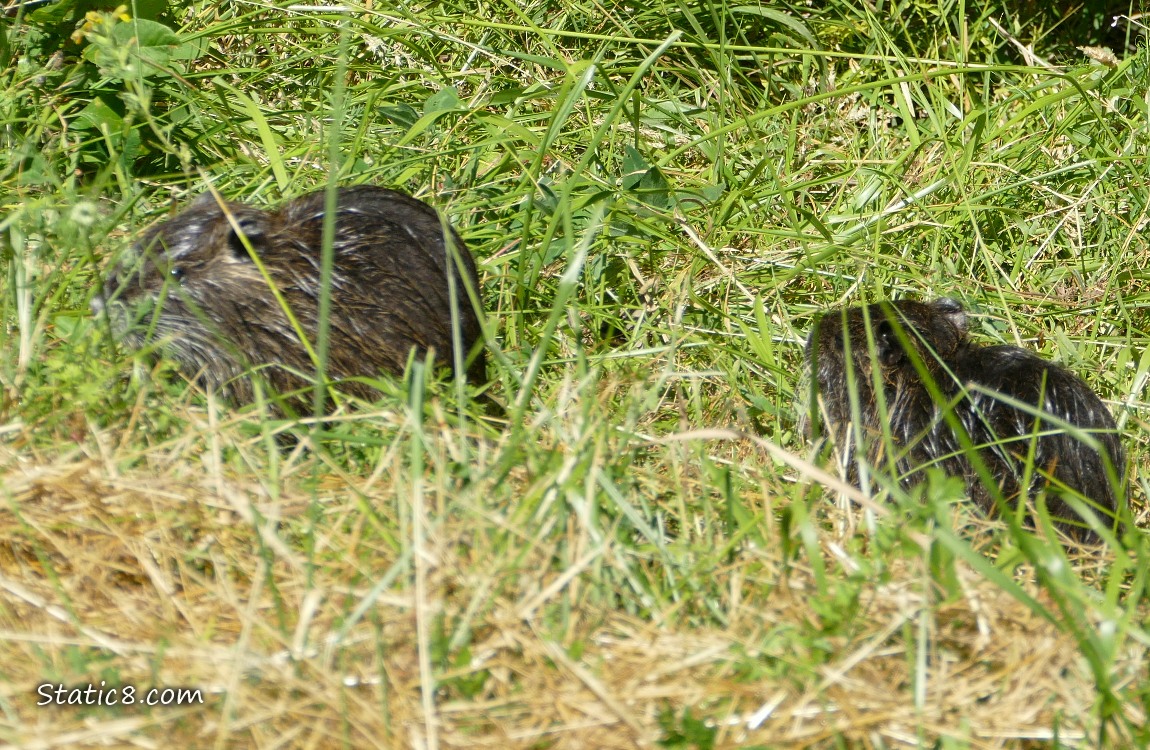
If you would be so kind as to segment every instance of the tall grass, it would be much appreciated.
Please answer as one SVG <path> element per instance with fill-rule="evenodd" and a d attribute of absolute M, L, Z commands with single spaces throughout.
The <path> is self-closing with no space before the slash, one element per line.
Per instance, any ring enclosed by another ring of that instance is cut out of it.
<path fill-rule="evenodd" d="M 978 340 L 1029 346 L 1079 372 L 1113 407 L 1130 454 L 1132 511 L 1144 521 L 1148 173 L 1146 95 L 1150 66 L 1137 21 L 1001 3 L 806 4 L 459 2 L 423 6 L 139 3 L 114 13 L 68 2 L 18 6 L 0 25 L 0 192 L 5 280 L 0 288 L 4 552 L 0 553 L 1 738 L 16 747 L 173 742 L 189 746 L 580 747 L 892 747 L 1139 746 L 1147 737 L 1146 539 L 1132 531 L 1121 549 L 1075 551 L 978 516 L 954 480 L 860 494 L 797 433 L 803 342 L 813 314 L 831 305 L 904 296 L 957 298 L 969 308 Z M 493 398 L 507 408 L 499 417 L 417 366 L 381 400 L 305 427 L 215 403 L 165 365 L 122 351 L 87 307 L 105 266 L 138 232 L 207 187 L 264 206 L 334 182 L 394 185 L 437 205 L 454 222 L 481 263 Z M 184 708 L 36 707 L 38 684 L 99 682 L 203 687 L 207 703 Z M 1115 63 L 1095 63 L 1075 47 L 1112 44 Z"/>

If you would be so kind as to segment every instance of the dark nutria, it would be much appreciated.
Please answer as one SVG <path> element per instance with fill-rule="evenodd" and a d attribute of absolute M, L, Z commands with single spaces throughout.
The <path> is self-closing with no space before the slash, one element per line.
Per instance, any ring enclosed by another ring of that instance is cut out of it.
<path fill-rule="evenodd" d="M 1124 455 L 1111 414 L 1094 392 L 1077 376 L 1025 349 L 1011 346 L 982 346 L 969 341 L 963 308 L 951 299 L 925 303 L 905 300 L 832 310 L 815 322 L 806 346 L 815 394 L 809 416 L 815 434 L 822 420 L 840 448 L 853 457 L 856 436 L 862 440 L 868 464 L 877 467 L 890 458 L 906 485 L 923 480 L 922 468 L 933 465 L 965 480 L 972 498 L 989 512 L 995 508 L 994 496 L 963 449 L 962 430 L 986 470 L 1000 485 L 1004 499 L 1018 498 L 1028 455 L 1033 450 L 1032 481 L 1026 489 L 1029 497 L 1046 487 L 1048 511 L 1064 530 L 1083 541 L 1095 537 L 1057 491 L 1061 485 L 1094 501 L 1101 521 L 1109 526 L 1124 500 Z M 1090 434 L 1101 452 L 1064 429 L 1065 424 Z M 1007 402 L 1023 403 L 1051 417 L 1048 421 Z M 859 481 L 855 460 L 850 460 L 853 481 Z M 851 435 L 846 428 L 853 422 L 859 434 Z M 889 444 L 882 436 L 889 429 Z"/>
<path fill-rule="evenodd" d="M 98 313 L 106 309 L 115 332 L 136 349 L 152 342 L 185 373 L 237 405 L 253 401 L 254 390 L 248 371 L 256 367 L 275 392 L 287 394 L 307 387 L 314 377 L 321 279 L 325 193 L 315 192 L 287 202 L 275 211 L 266 211 L 203 194 L 181 213 L 147 231 L 127 259 L 112 268 L 91 307 Z M 379 393 L 357 378 L 375 378 L 381 373 L 402 374 L 412 350 L 420 358 L 433 349 L 438 363 L 449 366 L 472 357 L 465 373 L 472 384 L 485 380 L 485 367 L 480 322 L 471 296 L 480 293 L 475 262 L 462 240 L 429 205 L 396 191 L 370 186 L 339 188 L 336 198 L 326 374 L 344 391 L 368 399 Z M 310 395 L 291 400 L 295 408 L 309 408 Z M 296 323 L 308 342 L 302 344 Z"/>

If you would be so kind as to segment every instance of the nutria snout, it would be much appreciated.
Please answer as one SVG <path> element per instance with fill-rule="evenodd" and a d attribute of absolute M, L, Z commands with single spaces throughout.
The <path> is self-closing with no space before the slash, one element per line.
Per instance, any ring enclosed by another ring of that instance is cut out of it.
<path fill-rule="evenodd" d="M 286 395 L 308 387 L 315 380 L 320 298 L 325 194 L 316 192 L 286 202 L 278 210 L 266 211 L 203 194 L 181 213 L 147 231 L 126 258 L 107 273 L 102 294 L 92 300 L 93 311 L 107 311 L 115 333 L 135 349 L 153 343 L 184 373 L 238 406 L 255 399 L 250 373 L 256 370 L 274 391 Z M 360 185 L 337 190 L 330 292 L 327 377 L 341 382 L 340 390 L 368 399 L 379 394 L 363 380 L 403 372 L 413 350 L 420 359 L 433 350 L 437 362 L 453 369 L 461 361 L 472 384 L 485 380 L 485 361 L 477 301 L 480 292 L 475 262 L 460 236 L 427 204 L 396 191 Z M 302 397 L 294 405 L 311 403 Z"/>
<path fill-rule="evenodd" d="M 1029 498 L 1045 487 L 1049 512 L 1070 535 L 1085 540 L 1095 536 L 1059 493 L 1062 486 L 1093 500 L 1101 522 L 1110 525 L 1124 499 L 1125 458 L 1112 415 L 1094 392 L 1079 377 L 1027 350 L 1011 346 L 982 346 L 969 341 L 963 308 L 950 298 L 927 303 L 906 300 L 831 310 L 817 319 L 806 344 L 815 398 L 811 403 L 809 433 L 830 435 L 848 456 L 854 482 L 859 480 L 853 438 L 846 429 L 852 423 L 860 433 L 869 465 L 878 466 L 893 459 L 895 469 L 908 486 L 922 480 L 926 466 L 939 466 L 948 474 L 964 478 L 973 500 L 989 511 L 994 509 L 994 492 L 985 485 L 963 446 L 962 433 L 969 437 L 969 446 L 1009 499 L 1020 497 L 1028 453 L 1033 452 L 1031 482 L 1025 489 Z M 1090 443 L 1070 434 L 1065 424 L 1091 436 Z M 1040 418 L 1009 400 L 1028 405 L 1051 419 Z M 889 430 L 889 444 L 882 437 Z"/>

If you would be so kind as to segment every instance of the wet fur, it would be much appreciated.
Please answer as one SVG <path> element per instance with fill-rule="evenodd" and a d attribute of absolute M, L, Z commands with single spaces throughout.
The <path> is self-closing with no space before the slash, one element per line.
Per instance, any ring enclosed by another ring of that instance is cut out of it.
<path fill-rule="evenodd" d="M 254 400 L 253 382 L 247 373 L 255 367 L 276 393 L 288 393 L 310 387 L 316 366 L 248 250 L 251 245 L 314 348 L 318 326 L 325 193 L 319 191 L 296 199 L 271 212 L 228 201 L 223 207 L 210 193 L 199 197 L 183 212 L 147 231 L 128 257 L 109 272 L 93 308 L 107 310 L 115 330 L 136 349 L 155 342 L 182 371 L 237 405 Z M 431 206 L 395 191 L 369 186 L 342 188 L 337 192 L 327 374 L 346 392 L 369 399 L 379 395 L 369 384 L 346 379 L 378 377 L 380 373 L 402 374 L 413 349 L 419 359 L 433 349 L 439 365 L 454 366 L 453 325 L 457 326 L 464 360 L 472 356 L 466 375 L 473 384 L 486 379 L 479 319 L 468 292 L 480 293 L 475 263 L 463 240 L 448 227 L 451 253 L 445 243 L 445 224 Z M 448 270 L 453 278 L 458 317 L 453 316 Z M 310 405 L 310 394 L 297 400 L 296 407 Z M 234 228 L 248 238 L 246 245 Z"/>
<path fill-rule="evenodd" d="M 1094 536 L 1054 488 L 1060 483 L 1094 501 L 1104 513 L 1097 514 L 1105 524 L 1125 500 L 1124 489 L 1117 492 L 1112 477 L 1123 482 L 1126 461 L 1112 415 L 1093 391 L 1075 375 L 1027 350 L 1010 346 L 980 346 L 968 340 L 963 309 L 951 299 L 925 303 L 906 300 L 828 311 L 816 322 L 807 342 L 807 355 L 817 398 L 812 403 L 807 432 L 830 435 L 847 456 L 854 481 L 858 482 L 857 461 L 851 456 L 853 441 L 848 435 L 854 395 L 869 465 L 881 466 L 894 448 L 894 466 L 907 485 L 922 481 L 922 467 L 933 465 L 965 480 L 973 500 L 990 512 L 995 508 L 993 496 L 978 475 L 946 413 L 952 414 L 1008 500 L 1020 496 L 1026 456 L 1034 445 L 1032 480 L 1025 493 L 1031 497 L 1048 484 L 1043 471 L 1056 481 L 1047 496 L 1047 508 L 1069 534 L 1086 540 Z M 1035 416 L 982 391 L 986 390 L 1032 406 L 1091 434 L 1102 449 L 1102 453 L 1050 423 L 1035 424 Z M 888 426 L 893 446 L 884 446 L 883 427 Z"/>

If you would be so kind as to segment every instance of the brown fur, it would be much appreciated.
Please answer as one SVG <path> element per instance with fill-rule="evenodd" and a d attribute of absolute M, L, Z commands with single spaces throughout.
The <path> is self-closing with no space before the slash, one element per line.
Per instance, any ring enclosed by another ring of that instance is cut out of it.
<path fill-rule="evenodd" d="M 853 457 L 853 442 L 845 428 L 852 422 L 862 434 L 869 464 L 876 467 L 889 460 L 908 485 L 922 480 L 921 468 L 932 465 L 965 479 L 973 499 L 989 511 L 994 509 L 993 493 L 980 478 L 959 437 L 964 430 L 981 461 L 1009 499 L 1019 497 L 1027 452 L 1033 447 L 1033 480 L 1025 491 L 1030 497 L 1046 486 L 1048 509 L 1066 531 L 1081 538 L 1093 537 L 1056 489 L 1060 483 L 1094 501 L 1104 524 L 1109 522 L 1125 499 L 1125 490 L 1114 483 L 1124 481 L 1125 457 L 1111 413 L 1086 384 L 1069 371 L 1026 350 L 1010 346 L 980 346 L 968 340 L 963 309 L 951 299 L 925 303 L 906 300 L 828 311 L 816 322 L 807 342 L 807 354 L 818 398 L 810 415 L 813 425 L 823 421 L 839 446 Z M 1004 401 L 997 394 L 1034 407 L 1093 436 L 1101 452 L 1047 421 L 1036 425 L 1035 416 Z M 850 458 L 855 482 L 858 478 L 855 458 Z M 885 428 L 890 431 L 890 445 L 881 438 Z M 852 405 L 862 421 L 852 420 Z"/>
<path fill-rule="evenodd" d="M 249 252 L 251 246 L 314 349 L 318 331 L 324 192 L 315 192 L 287 202 L 274 212 L 235 203 L 220 204 L 211 194 L 202 195 L 183 212 L 147 231 L 126 260 L 110 270 L 92 309 L 107 310 L 114 329 L 133 348 L 153 343 L 186 374 L 238 405 L 254 400 L 250 370 L 255 367 L 275 392 L 286 394 L 307 388 L 313 381 L 316 365 Z M 467 290 L 480 294 L 475 262 L 463 241 L 427 204 L 392 190 L 368 186 L 342 188 L 337 192 L 327 374 L 330 380 L 342 380 L 340 390 L 369 399 L 379 394 L 360 378 L 375 378 L 381 373 L 401 374 L 413 349 L 420 359 L 433 350 L 440 365 L 455 367 L 453 340 L 459 340 L 462 361 L 472 356 L 466 375 L 473 384 L 486 379 L 479 318 Z M 297 408 L 309 409 L 309 393 L 288 402 Z"/>

